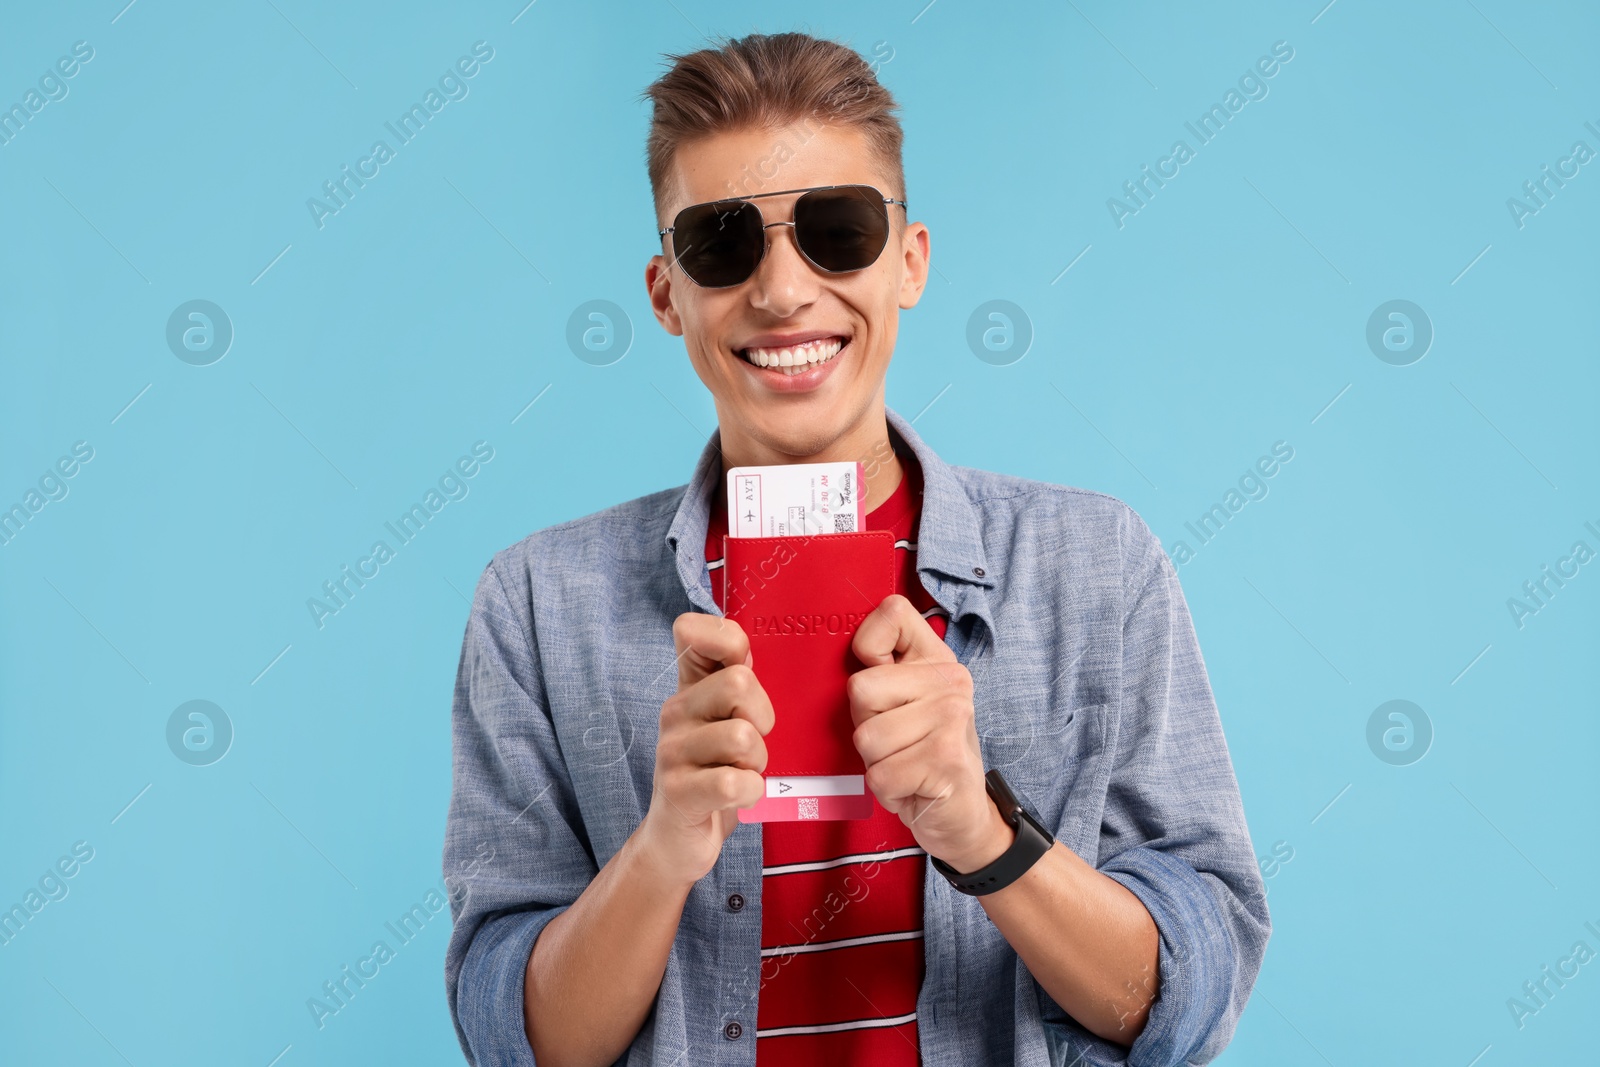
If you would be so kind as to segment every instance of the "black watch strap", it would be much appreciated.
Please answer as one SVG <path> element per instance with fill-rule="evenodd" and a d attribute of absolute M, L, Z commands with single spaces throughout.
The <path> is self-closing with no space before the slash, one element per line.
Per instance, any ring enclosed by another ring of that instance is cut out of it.
<path fill-rule="evenodd" d="M 1002 815 L 1015 831 L 1015 838 L 1005 852 L 989 864 L 975 871 L 962 874 L 940 859 L 930 856 L 933 866 L 961 893 L 976 896 L 996 892 L 1012 883 L 1036 863 L 1054 844 L 1054 837 L 1015 797 L 997 768 L 986 773 L 986 788 Z"/>

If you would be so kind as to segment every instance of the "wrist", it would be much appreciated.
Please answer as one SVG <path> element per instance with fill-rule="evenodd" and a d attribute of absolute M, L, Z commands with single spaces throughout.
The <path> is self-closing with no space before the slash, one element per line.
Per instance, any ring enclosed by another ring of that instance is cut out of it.
<path fill-rule="evenodd" d="M 992 863 L 1008 850 L 1016 838 L 1016 831 L 1002 816 L 992 800 L 986 796 L 986 817 L 983 822 L 983 828 L 972 844 L 947 856 L 943 855 L 939 858 L 959 873 L 966 874 L 980 869 Z"/>
<path fill-rule="evenodd" d="M 625 842 L 624 850 L 628 852 L 631 864 L 643 880 L 663 892 L 687 894 L 698 878 L 682 870 L 681 865 L 672 862 L 670 851 L 662 848 L 658 840 L 650 829 L 648 816 Z"/>

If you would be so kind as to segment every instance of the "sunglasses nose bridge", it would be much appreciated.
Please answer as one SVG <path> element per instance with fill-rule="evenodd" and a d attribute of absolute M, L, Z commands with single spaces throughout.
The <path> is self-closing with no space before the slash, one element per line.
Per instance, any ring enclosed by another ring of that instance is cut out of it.
<path fill-rule="evenodd" d="M 765 222 L 761 225 L 762 245 L 761 255 L 746 281 L 757 279 L 759 295 L 752 297 L 760 306 L 769 307 L 775 302 L 793 301 L 806 302 L 799 294 L 813 284 L 818 266 L 808 253 L 801 247 L 793 219 L 781 221 Z M 776 248 L 767 231 L 775 227 L 790 227 L 789 247 L 796 261 L 791 264 L 775 259 Z M 792 313 L 793 306 L 780 313 L 785 317 Z"/>

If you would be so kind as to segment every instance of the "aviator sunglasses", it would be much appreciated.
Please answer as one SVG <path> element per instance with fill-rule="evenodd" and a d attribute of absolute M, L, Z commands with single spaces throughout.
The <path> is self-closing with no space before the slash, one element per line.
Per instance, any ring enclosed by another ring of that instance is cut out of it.
<path fill-rule="evenodd" d="M 677 262 L 691 280 L 703 288 L 724 288 L 741 284 L 754 273 L 770 245 L 764 230 L 773 226 L 791 226 L 797 248 L 812 265 L 827 273 L 847 273 L 862 270 L 875 262 L 885 247 L 890 229 L 886 204 L 897 204 L 904 208 L 907 202 L 883 196 L 879 190 L 869 185 L 837 185 L 780 191 L 690 205 L 677 214 L 672 225 L 657 232 L 660 237 L 672 233 Z M 794 202 L 793 221 L 765 223 L 753 199 L 802 192 Z"/>

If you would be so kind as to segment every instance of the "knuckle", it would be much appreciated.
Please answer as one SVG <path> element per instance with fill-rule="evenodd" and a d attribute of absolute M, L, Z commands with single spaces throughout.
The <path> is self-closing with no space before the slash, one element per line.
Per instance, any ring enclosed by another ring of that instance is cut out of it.
<path fill-rule="evenodd" d="M 742 664 L 734 664 L 723 668 L 719 673 L 723 676 L 723 683 L 729 695 L 736 699 L 748 699 L 759 687 L 755 674 L 749 666 Z"/>
<path fill-rule="evenodd" d="M 724 806 L 729 806 L 739 801 L 742 793 L 742 772 L 736 767 L 726 767 L 719 770 L 717 790 L 719 799 L 725 801 Z"/>
<path fill-rule="evenodd" d="M 753 724 L 744 718 L 731 721 L 730 730 L 732 734 L 731 745 L 734 756 L 743 757 L 753 755 L 758 745 L 762 743 L 761 737 Z"/>
<path fill-rule="evenodd" d="M 742 733 L 746 741 L 746 746 L 749 753 L 754 754 L 765 749 L 764 737 L 758 727 L 752 722 L 748 720 L 741 720 Z"/>

